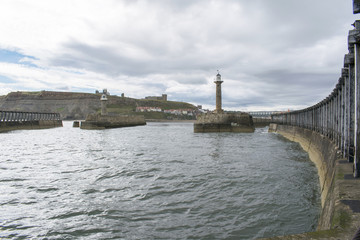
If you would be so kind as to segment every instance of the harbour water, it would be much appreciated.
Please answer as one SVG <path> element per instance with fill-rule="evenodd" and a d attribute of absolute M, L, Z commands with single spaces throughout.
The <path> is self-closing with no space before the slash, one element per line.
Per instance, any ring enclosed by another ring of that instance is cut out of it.
<path fill-rule="evenodd" d="M 255 133 L 193 133 L 193 123 L 149 123 L 145 126 L 104 130 L 83 130 L 71 127 L 72 122 L 64 122 L 64 127 L 46 130 L 16 131 L 0 134 L 0 239 L 253 239 L 278 235 L 292 234 L 315 230 L 320 209 L 319 183 L 316 168 L 298 144 L 285 140 L 282 136 L 267 132 L 267 128 L 256 129 Z"/>

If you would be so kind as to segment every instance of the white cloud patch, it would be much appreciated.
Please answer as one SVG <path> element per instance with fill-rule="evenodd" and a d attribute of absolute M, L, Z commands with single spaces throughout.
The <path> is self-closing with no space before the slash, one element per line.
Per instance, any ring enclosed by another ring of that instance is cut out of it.
<path fill-rule="evenodd" d="M 340 74 L 343 58 L 347 51 L 347 32 L 355 18 L 352 14 L 351 0 L 307 0 L 299 1 L 277 0 L 230 0 L 226 1 L 216 0 L 138 0 L 48 1 L 2 0 L 0 11 L 0 32 L 4 33 L 0 40 L 0 49 L 17 52 L 25 56 L 18 63 L 0 62 L 0 75 L 14 80 L 8 83 L 0 79 L 1 94 L 16 90 L 50 90 L 93 91 L 106 87 L 114 95 L 123 93 L 127 96 L 141 98 L 145 96 L 167 93 L 171 100 L 179 100 L 214 107 L 215 95 L 214 76 L 218 68 L 224 79 L 223 87 L 224 109 L 266 109 L 279 110 L 299 108 L 316 102 L 327 96 L 335 85 Z"/>

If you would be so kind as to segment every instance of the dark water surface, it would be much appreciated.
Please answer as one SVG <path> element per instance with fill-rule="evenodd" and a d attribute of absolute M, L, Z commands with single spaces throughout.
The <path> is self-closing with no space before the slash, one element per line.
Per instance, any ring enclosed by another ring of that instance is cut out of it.
<path fill-rule="evenodd" d="M 105 130 L 82 130 L 71 127 L 72 122 L 64 122 L 64 127 L 45 130 L 17 131 L 0 134 L 0 238 L 11 239 L 250 239 L 315 230 L 320 207 L 319 183 L 316 169 L 300 146 L 264 129 L 257 129 L 254 134 L 216 133 L 193 133 L 193 125 L 189 123 L 150 123 L 146 126 Z"/>

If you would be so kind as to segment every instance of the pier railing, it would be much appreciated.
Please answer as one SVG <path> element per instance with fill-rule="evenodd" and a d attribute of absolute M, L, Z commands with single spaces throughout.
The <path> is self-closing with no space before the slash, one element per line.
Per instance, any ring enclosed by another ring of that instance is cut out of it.
<path fill-rule="evenodd" d="M 30 112 L 10 111 L 1 111 L 0 109 L 0 122 L 25 122 L 29 121 L 46 120 L 61 120 L 60 118 L 60 114 L 58 113 L 50 113 Z"/>
<path fill-rule="evenodd" d="M 360 176 L 360 118 L 359 120 L 360 112 L 360 19 L 354 23 L 354 29 L 349 31 L 348 42 L 349 53 L 345 55 L 344 62 L 344 67 L 341 71 L 341 76 L 335 88 L 329 96 L 315 105 L 302 110 L 274 114 L 271 116 L 274 123 L 296 126 L 309 129 L 317 132 L 331 139 L 341 151 L 344 157 L 348 158 L 349 162 L 354 162 L 354 176 Z"/>

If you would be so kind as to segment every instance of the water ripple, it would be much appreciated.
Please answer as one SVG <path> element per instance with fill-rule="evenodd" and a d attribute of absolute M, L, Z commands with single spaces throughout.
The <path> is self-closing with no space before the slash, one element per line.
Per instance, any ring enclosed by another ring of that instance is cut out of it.
<path fill-rule="evenodd" d="M 314 230 L 320 207 L 318 179 L 315 168 L 298 144 L 292 143 L 275 134 L 268 134 L 265 129 L 257 129 L 254 134 L 238 134 L 224 133 L 194 134 L 192 124 L 176 123 L 150 123 L 144 127 L 88 131 L 72 128 L 70 122 L 64 122 L 64 128 L 35 131 L 19 131 L 1 134 L 5 138 L 0 149 L 4 157 L 0 162 L 0 170 L 4 172 L 0 178 L 0 238 L 15 239 L 249 239 Z"/>

